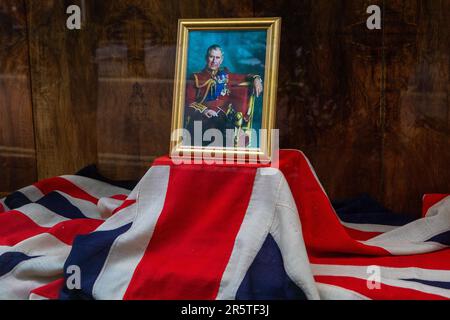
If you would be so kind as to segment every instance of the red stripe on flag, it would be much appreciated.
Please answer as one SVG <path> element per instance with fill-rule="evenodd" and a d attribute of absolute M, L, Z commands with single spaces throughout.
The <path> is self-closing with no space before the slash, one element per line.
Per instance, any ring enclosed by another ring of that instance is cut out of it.
<path fill-rule="evenodd" d="M 77 219 L 66 221 L 61 222 L 49 229 L 47 232 L 51 234 L 57 238 L 61 241 L 71 246 L 76 236 L 80 235 L 87 234 L 93 231 L 100 225 L 104 222 L 104 220 L 92 219 L 87 218 L 83 219 Z"/>
<path fill-rule="evenodd" d="M 31 219 L 27 216 L 20 212 L 16 210 L 12 210 L 7 212 L 0 215 L 0 245 L 8 246 L 12 246 L 26 239 L 47 231 L 49 229 L 38 225 Z"/>
<path fill-rule="evenodd" d="M 66 244 L 71 245 L 76 236 L 91 232 L 104 222 L 103 220 L 91 219 L 77 219 L 65 221 L 59 223 L 50 228 L 40 226 L 27 216 L 16 209 L 0 215 L 0 245 L 13 246 L 22 241 L 43 233 L 47 233 L 51 234 Z"/>
<path fill-rule="evenodd" d="M 378 300 L 376 299 L 387 300 L 447 300 L 447 298 L 439 295 L 427 293 L 417 290 L 406 288 L 388 285 L 384 283 L 380 283 L 380 288 L 369 289 L 367 280 L 352 277 L 338 276 L 314 276 L 315 280 L 319 283 L 330 284 L 357 292 L 371 299 Z"/>
<path fill-rule="evenodd" d="M 445 198 L 450 195 L 450 194 L 425 194 L 423 197 L 422 213 L 422 217 L 424 217 L 429 209 L 430 208 L 434 205 L 439 202 Z"/>
<path fill-rule="evenodd" d="M 73 183 L 61 177 L 55 177 L 53 178 L 45 179 L 38 182 L 34 184 L 44 195 L 54 191 L 60 191 L 65 193 L 73 197 L 81 199 L 92 202 L 97 205 L 98 199 L 94 197 Z"/>
<path fill-rule="evenodd" d="M 110 198 L 118 200 L 126 200 L 128 196 L 124 194 L 117 194 L 119 195 L 114 195 L 110 197 Z"/>
<path fill-rule="evenodd" d="M 59 298 L 59 293 L 62 288 L 64 285 L 64 278 L 62 278 L 51 282 L 43 286 L 36 288 L 30 292 L 40 296 L 48 299 L 55 300 Z"/>
<path fill-rule="evenodd" d="M 346 265 L 367 266 L 372 265 L 401 268 L 414 267 L 435 270 L 450 270 L 450 248 L 428 253 L 412 255 L 398 256 L 372 257 L 324 257 L 320 258 L 312 256 L 309 256 L 310 262 L 314 264 Z"/>
<path fill-rule="evenodd" d="M 344 228 L 347 232 L 353 239 L 363 241 L 368 240 L 372 238 L 381 234 L 381 232 L 372 232 L 362 231 L 351 228 L 344 226 Z"/>
<path fill-rule="evenodd" d="M 131 199 L 129 200 L 125 200 L 120 206 L 113 210 L 112 215 L 125 208 L 130 206 L 136 202 L 136 200 L 135 199 Z"/>
<path fill-rule="evenodd" d="M 311 169 L 308 161 L 303 154 L 297 151 L 287 150 L 280 150 L 280 159 L 279 166 L 289 184 L 292 193 L 296 203 L 302 225 L 303 234 L 306 247 L 309 253 L 319 254 L 323 253 L 328 254 L 344 254 L 389 255 L 389 252 L 381 248 L 373 246 L 365 245 L 352 238 L 346 231 L 337 216 L 327 196 L 322 189 L 320 184 Z"/>
<path fill-rule="evenodd" d="M 183 165 L 181 168 L 174 165 L 171 169 L 165 204 L 143 258 L 138 265 L 124 298 L 129 299 L 214 299 L 217 294 L 222 276 L 230 257 L 236 237 L 247 209 L 253 186 L 256 169 L 252 168 L 218 167 Z"/>

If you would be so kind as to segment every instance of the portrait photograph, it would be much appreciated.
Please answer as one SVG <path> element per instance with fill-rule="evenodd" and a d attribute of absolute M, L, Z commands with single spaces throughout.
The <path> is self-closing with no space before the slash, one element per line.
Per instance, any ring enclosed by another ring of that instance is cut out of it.
<path fill-rule="evenodd" d="M 266 159 L 270 158 L 271 132 L 274 124 L 278 65 L 278 49 L 280 26 L 280 18 L 254 18 L 250 19 L 223 19 L 179 20 L 178 42 L 174 88 L 171 155 L 205 157 L 224 154 L 255 155 Z"/>

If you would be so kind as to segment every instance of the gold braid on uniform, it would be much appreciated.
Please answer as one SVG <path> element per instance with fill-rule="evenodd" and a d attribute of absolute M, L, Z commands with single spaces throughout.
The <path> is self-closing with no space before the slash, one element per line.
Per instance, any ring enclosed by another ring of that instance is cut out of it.
<path fill-rule="evenodd" d="M 189 107 L 191 107 L 200 112 L 201 113 L 203 113 L 207 108 L 206 106 L 200 103 L 194 102 L 189 105 Z"/>
<path fill-rule="evenodd" d="M 206 81 L 201 85 L 198 82 L 198 78 L 196 74 L 194 74 L 196 88 L 198 89 L 202 88 L 206 86 L 205 93 L 203 97 L 199 102 L 200 104 L 204 102 L 209 92 L 213 93 L 215 90 L 216 83 L 214 79 L 211 78 Z"/>

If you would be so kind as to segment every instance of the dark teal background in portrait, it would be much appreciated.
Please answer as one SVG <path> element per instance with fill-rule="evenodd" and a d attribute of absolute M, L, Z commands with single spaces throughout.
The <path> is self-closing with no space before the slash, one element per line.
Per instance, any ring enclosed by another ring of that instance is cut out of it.
<path fill-rule="evenodd" d="M 214 44 L 218 44 L 222 49 L 224 53 L 224 58 L 221 67 L 227 67 L 231 73 L 246 74 L 248 73 L 260 75 L 263 81 L 264 81 L 267 30 L 220 30 L 216 31 L 190 30 L 188 38 L 187 77 L 188 77 L 194 72 L 199 72 L 205 67 L 206 63 L 205 57 L 207 48 Z M 262 104 L 264 93 L 255 100 L 255 107 L 253 121 L 253 128 L 258 131 L 261 128 L 262 118 Z M 258 147 L 254 143 L 249 147 Z"/>

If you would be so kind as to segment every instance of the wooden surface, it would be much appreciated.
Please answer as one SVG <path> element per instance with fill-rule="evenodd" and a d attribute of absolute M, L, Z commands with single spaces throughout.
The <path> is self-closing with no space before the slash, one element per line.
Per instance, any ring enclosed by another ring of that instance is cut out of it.
<path fill-rule="evenodd" d="M 80 4 L 80 1 L 40 1 L 26 0 L 29 41 L 29 47 L 31 82 L 33 95 L 33 109 L 37 158 L 37 170 L 39 179 L 74 172 L 89 163 L 95 163 L 97 159 L 96 123 L 97 83 L 93 53 L 96 37 L 96 33 L 88 26 L 81 31 L 69 31 L 66 27 L 66 8 L 71 4 Z"/>
<path fill-rule="evenodd" d="M 281 147 L 302 148 L 310 159 L 331 198 L 349 197 L 365 191 L 394 211 L 417 215 L 420 210 L 422 194 L 433 192 L 450 192 L 450 128 L 449 85 L 450 63 L 449 29 L 446 25 L 450 19 L 449 1 L 377 1 L 385 9 L 383 31 L 370 31 L 365 26 L 367 1 L 305 1 L 301 2 L 281 1 L 260 1 L 256 10 L 257 15 L 275 14 L 283 17 L 283 32 L 280 61 L 289 62 L 280 64 L 278 122 L 281 132 Z"/>
<path fill-rule="evenodd" d="M 450 46 L 449 42 L 450 0 L 402 0 L 352 0 L 340 1 L 318 0 L 167 1 L 147 0 L 102 1 L 11 0 L 7 3 L 18 3 L 21 10 L 1 9 L 5 17 L 16 19 L 22 27 L 0 35 L 15 45 L 0 44 L 0 69 L 2 74 L 15 74 L 16 78 L 0 81 L 0 110 L 9 116 L 0 118 L 0 145 L 9 146 L 9 154 L 22 150 L 22 159 L 0 156 L 4 180 L 0 179 L 0 190 L 27 184 L 35 179 L 73 172 L 90 163 L 97 163 L 102 173 L 113 179 L 136 179 L 143 176 L 153 158 L 168 153 L 177 25 L 178 18 L 194 18 L 282 16 L 282 25 L 277 116 L 281 147 L 302 149 L 310 159 L 330 198 L 344 198 L 367 192 L 396 212 L 418 215 L 422 195 L 427 192 L 450 192 L 450 113 L 449 102 Z M 65 8 L 70 4 L 80 4 L 84 15 L 82 30 L 68 31 L 65 27 Z M 368 4 L 380 4 L 384 10 L 383 30 L 369 30 L 366 26 Z M 32 100 L 34 119 L 30 118 Z M 0 24 L 4 29 L 6 19 L 2 19 Z M 34 136 L 31 124 L 34 120 Z"/>
<path fill-rule="evenodd" d="M 388 20 L 391 32 L 386 35 L 386 42 L 393 43 L 385 50 L 385 94 L 386 106 L 383 136 L 383 168 L 382 177 L 385 204 L 401 212 L 412 212 L 421 204 L 421 195 L 425 192 L 450 193 L 450 187 L 450 30 L 448 26 L 450 19 L 450 1 L 422 1 L 418 2 L 390 1 Z"/>
<path fill-rule="evenodd" d="M 36 163 L 34 142 L 33 125 L 29 71 L 28 48 L 25 7 L 23 1 L 3 0 L 0 3 L 0 192 L 16 189 L 32 183 L 36 180 Z"/>
<path fill-rule="evenodd" d="M 98 68 L 97 119 L 97 140 L 98 162 L 101 172 L 108 176 L 123 179 L 133 179 L 144 174 L 153 159 L 168 152 L 170 129 L 175 56 L 178 18 L 189 18 L 212 17 L 223 15 L 234 16 L 247 16 L 252 14 L 252 1 L 168 1 L 164 2 L 152 1 L 120 1 L 109 3 L 102 1 L 88 3 L 86 10 L 96 12 L 91 22 L 95 27 L 98 37 L 95 59 Z"/>
<path fill-rule="evenodd" d="M 279 81 L 277 117 L 281 138 L 280 144 L 282 148 L 301 148 L 310 159 L 327 191 L 331 197 L 347 197 L 362 192 L 366 192 L 380 199 L 382 191 L 378 178 L 381 166 L 380 139 L 381 135 L 380 114 L 382 57 L 381 49 L 366 46 L 367 38 L 371 35 L 365 26 L 365 12 L 364 1 L 304 1 L 300 2 L 286 1 L 263 1 L 257 3 L 256 15 L 263 16 L 273 14 L 282 17 L 282 36 Z M 374 39 L 382 36 L 378 32 Z"/>

